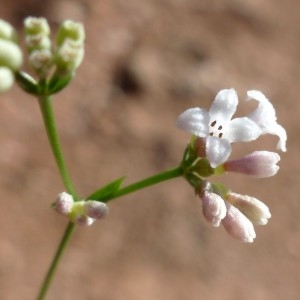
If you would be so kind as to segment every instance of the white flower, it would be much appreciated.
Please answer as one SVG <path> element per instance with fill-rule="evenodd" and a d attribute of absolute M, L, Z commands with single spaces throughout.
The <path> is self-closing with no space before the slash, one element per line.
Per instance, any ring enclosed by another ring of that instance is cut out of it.
<path fill-rule="evenodd" d="M 243 142 L 255 140 L 262 134 L 262 130 L 256 122 L 248 117 L 236 118 L 231 120 L 233 115 L 236 111 L 238 103 L 238 98 L 234 89 L 224 89 L 218 93 L 209 111 L 199 108 L 192 108 L 185 111 L 178 117 L 177 126 L 180 128 L 206 140 L 206 155 L 212 167 L 215 167 L 225 162 L 231 153 L 231 142 L 243 141 Z"/>
<path fill-rule="evenodd" d="M 256 90 L 252 90 L 247 92 L 248 100 L 253 99 L 259 102 L 258 106 L 252 113 L 247 116 L 256 123 L 261 129 L 263 134 L 270 134 L 279 136 L 279 141 L 276 148 L 284 152 L 286 151 L 286 145 L 287 135 L 285 129 L 280 125 L 276 121 L 277 119 L 275 110 L 273 106 L 270 102 L 264 95 L 264 94 Z"/>

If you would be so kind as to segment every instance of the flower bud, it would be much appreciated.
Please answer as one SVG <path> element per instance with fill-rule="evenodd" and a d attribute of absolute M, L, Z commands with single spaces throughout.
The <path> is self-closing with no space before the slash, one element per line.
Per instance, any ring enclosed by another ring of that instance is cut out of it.
<path fill-rule="evenodd" d="M 276 165 L 280 160 L 280 156 L 274 152 L 265 151 L 255 151 L 248 155 L 243 158 L 235 160 L 230 160 L 224 163 L 224 170 L 231 172 L 236 172 L 254 176 L 262 178 L 263 177 L 269 177 L 275 175 L 278 171 L 280 166 Z"/>
<path fill-rule="evenodd" d="M 227 195 L 227 200 L 247 217 L 253 224 L 258 225 L 264 225 L 268 223 L 268 220 L 271 216 L 271 214 L 268 207 L 261 201 L 255 198 L 250 196 L 237 194 L 238 193 L 229 192 Z"/>
<path fill-rule="evenodd" d="M 225 217 L 226 213 L 226 207 L 223 199 L 218 195 L 210 191 L 212 185 L 208 182 L 204 182 L 202 188 L 200 195 L 200 197 L 202 200 L 202 206 L 203 214 L 207 221 L 211 223 L 214 227 L 218 227 L 220 224 L 221 220 Z"/>
<path fill-rule="evenodd" d="M 227 213 L 225 217 L 222 221 L 222 223 L 227 232 L 233 237 L 241 241 L 246 242 L 252 243 L 254 239 L 256 236 L 255 231 L 253 225 L 248 218 L 235 207 L 229 203 L 227 201 L 226 203 Z"/>
<path fill-rule="evenodd" d="M 64 42 L 64 43 L 57 51 L 55 59 L 55 62 L 59 71 L 71 72 L 75 70 L 81 63 L 83 59 L 84 55 L 84 50 L 82 46 L 70 39 L 69 39 Z"/>
<path fill-rule="evenodd" d="M 50 32 L 50 28 L 46 19 L 44 18 L 27 17 L 24 22 L 25 32 L 25 42 L 29 52 L 31 52 L 35 50 L 40 50 L 45 49 L 50 50 L 51 48 Z"/>
<path fill-rule="evenodd" d="M 23 62 L 23 58 L 21 50 L 18 45 L 10 41 L 6 40 L 0 39 L 0 66 L 3 66 L 14 71 L 18 70 L 21 66 Z"/>
<path fill-rule="evenodd" d="M 96 219 L 100 219 L 103 218 L 107 215 L 109 211 L 108 207 L 105 203 L 93 200 L 89 200 L 85 202 L 84 207 L 87 215 L 92 218 Z"/>
<path fill-rule="evenodd" d="M 83 44 L 85 37 L 85 33 L 83 25 L 81 23 L 70 21 L 72 20 L 67 20 L 63 22 L 63 23 L 60 27 L 57 34 L 56 42 L 58 47 L 60 47 L 64 44 L 66 40 L 70 39 L 76 42 L 80 45 L 84 45 Z"/>
<path fill-rule="evenodd" d="M 12 86 L 14 82 L 14 75 L 11 70 L 5 67 L 0 67 L 0 93 L 9 90 Z"/>
<path fill-rule="evenodd" d="M 7 22 L 1 19 L 0 20 L 0 38 L 6 40 L 13 41 L 11 42 L 17 43 L 17 39 L 18 41 L 16 30 Z"/>
<path fill-rule="evenodd" d="M 49 69 L 52 63 L 52 57 L 53 59 L 52 53 L 48 50 L 45 49 L 41 50 L 35 50 L 30 53 L 29 58 L 29 63 L 32 69 L 39 73 L 46 73 Z"/>
<path fill-rule="evenodd" d="M 56 200 L 53 204 L 53 208 L 58 212 L 64 215 L 69 215 L 67 214 L 71 213 L 73 205 L 74 205 L 74 201 L 73 197 L 69 194 L 65 192 L 63 192 L 58 195 Z"/>
<path fill-rule="evenodd" d="M 42 17 L 41 18 L 33 17 L 27 17 L 24 21 L 25 34 L 28 35 L 35 35 L 39 34 L 46 35 L 46 36 L 50 34 L 50 28 L 48 23 L 46 19 Z"/>

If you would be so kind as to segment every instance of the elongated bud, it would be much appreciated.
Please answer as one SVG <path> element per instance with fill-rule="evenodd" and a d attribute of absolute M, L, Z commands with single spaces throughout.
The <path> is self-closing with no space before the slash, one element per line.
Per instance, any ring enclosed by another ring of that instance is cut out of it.
<path fill-rule="evenodd" d="M 56 73 L 64 76 L 75 71 L 81 63 L 83 59 L 84 55 L 84 44 L 85 34 L 83 24 L 75 22 L 68 20 L 61 25 L 58 31 L 56 41 L 57 45 L 57 49 L 55 57 L 55 61 L 57 68 Z"/>
<path fill-rule="evenodd" d="M 233 237 L 241 241 L 245 242 L 252 243 L 256 236 L 255 231 L 253 225 L 248 218 L 235 207 L 229 203 L 227 201 L 226 203 L 227 213 L 225 217 L 222 221 L 222 223 L 227 232 Z"/>
<path fill-rule="evenodd" d="M 225 171 L 242 173 L 244 174 L 262 178 L 263 177 L 269 177 L 275 175 L 278 171 L 280 167 L 276 164 L 280 161 L 280 157 L 276 152 L 262 151 L 256 151 L 248 155 L 243 158 L 235 160 L 230 160 L 224 163 L 224 167 Z"/>
<path fill-rule="evenodd" d="M 86 200 L 84 207 L 87 215 L 92 218 L 99 219 L 103 218 L 108 214 L 109 210 L 108 206 L 105 203 L 97 201 L 92 200 L 88 200 L 87 202 Z"/>
<path fill-rule="evenodd" d="M 58 212 L 64 215 L 69 215 L 67 214 L 71 213 L 74 204 L 74 200 L 73 197 L 69 194 L 65 192 L 63 192 L 58 195 L 56 200 L 53 204 L 52 207 Z"/>
<path fill-rule="evenodd" d="M 271 214 L 268 207 L 261 201 L 256 198 L 245 195 L 241 195 L 236 193 L 230 192 L 227 196 L 227 200 L 245 215 L 253 224 L 258 225 L 264 225 L 268 223 L 268 219 L 271 218 Z"/>
<path fill-rule="evenodd" d="M 223 218 L 225 217 L 226 213 L 226 207 L 223 199 L 218 195 L 212 192 L 211 191 L 211 184 L 207 181 L 203 183 L 200 195 L 200 197 L 202 200 L 202 206 L 203 214 L 207 221 L 211 223 L 214 227 L 218 227 Z"/>

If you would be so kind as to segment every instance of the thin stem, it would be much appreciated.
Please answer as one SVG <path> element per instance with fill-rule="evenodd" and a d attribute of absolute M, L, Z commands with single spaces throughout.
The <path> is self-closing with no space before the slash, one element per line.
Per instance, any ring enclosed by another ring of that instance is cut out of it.
<path fill-rule="evenodd" d="M 181 166 L 174 168 L 158 174 L 152 176 L 142 180 L 129 185 L 118 190 L 116 192 L 104 199 L 98 199 L 97 195 L 97 191 L 87 197 L 87 199 L 100 200 L 104 202 L 108 202 L 114 199 L 125 195 L 136 191 L 156 184 L 161 182 L 179 177 L 183 175 L 183 170 Z"/>
<path fill-rule="evenodd" d="M 75 224 L 71 222 L 70 221 L 65 231 L 52 262 L 48 271 L 45 277 L 38 296 L 36 300 L 41 300 L 45 299 L 45 297 L 48 291 L 53 279 L 59 263 L 62 257 L 63 253 L 66 248 L 67 245 L 71 238 L 75 228 Z"/>
<path fill-rule="evenodd" d="M 79 200 L 79 197 L 76 191 L 69 174 L 66 165 L 62 152 L 56 128 L 51 102 L 51 96 L 41 96 L 39 99 L 40 108 L 42 113 L 44 124 L 48 137 L 49 142 L 59 170 L 62 179 L 65 187 L 68 193 L 72 194 L 75 200 Z"/>

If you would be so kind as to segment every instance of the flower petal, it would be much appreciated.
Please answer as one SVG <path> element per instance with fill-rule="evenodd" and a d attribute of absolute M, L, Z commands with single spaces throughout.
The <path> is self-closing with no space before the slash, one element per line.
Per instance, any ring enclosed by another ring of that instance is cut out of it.
<path fill-rule="evenodd" d="M 220 139 L 216 137 L 210 136 L 209 135 L 206 139 L 206 151 L 207 157 L 212 167 L 214 168 L 223 163 L 227 160 L 230 155 L 232 150 L 231 145 L 229 141 L 225 139 Z"/>
<path fill-rule="evenodd" d="M 176 123 L 178 127 L 199 137 L 205 137 L 208 135 L 209 129 L 209 115 L 207 111 L 203 109 L 199 108 L 192 108 L 183 112 L 178 118 Z"/>
<path fill-rule="evenodd" d="M 219 122 L 224 124 L 229 121 L 230 121 L 232 117 L 236 110 L 238 103 L 238 98 L 235 90 L 233 89 L 223 89 L 217 94 L 213 103 L 209 111 L 210 119 L 210 121 L 218 120 Z"/>
<path fill-rule="evenodd" d="M 262 131 L 258 125 L 253 121 L 249 118 L 245 117 L 241 118 L 236 118 L 229 122 L 224 130 L 223 138 L 228 140 L 231 142 L 235 142 L 239 141 L 246 142 L 254 140 L 258 138 L 262 133 Z"/>
<path fill-rule="evenodd" d="M 275 121 L 277 120 L 275 109 L 269 100 L 259 91 L 255 90 L 247 91 L 248 100 L 253 99 L 259 102 L 258 107 L 251 113 L 247 116 L 251 119 L 262 129 L 262 134 L 270 134 L 279 136 L 279 141 L 277 145 L 277 149 L 286 152 L 286 145 L 287 135 L 285 129 Z"/>

